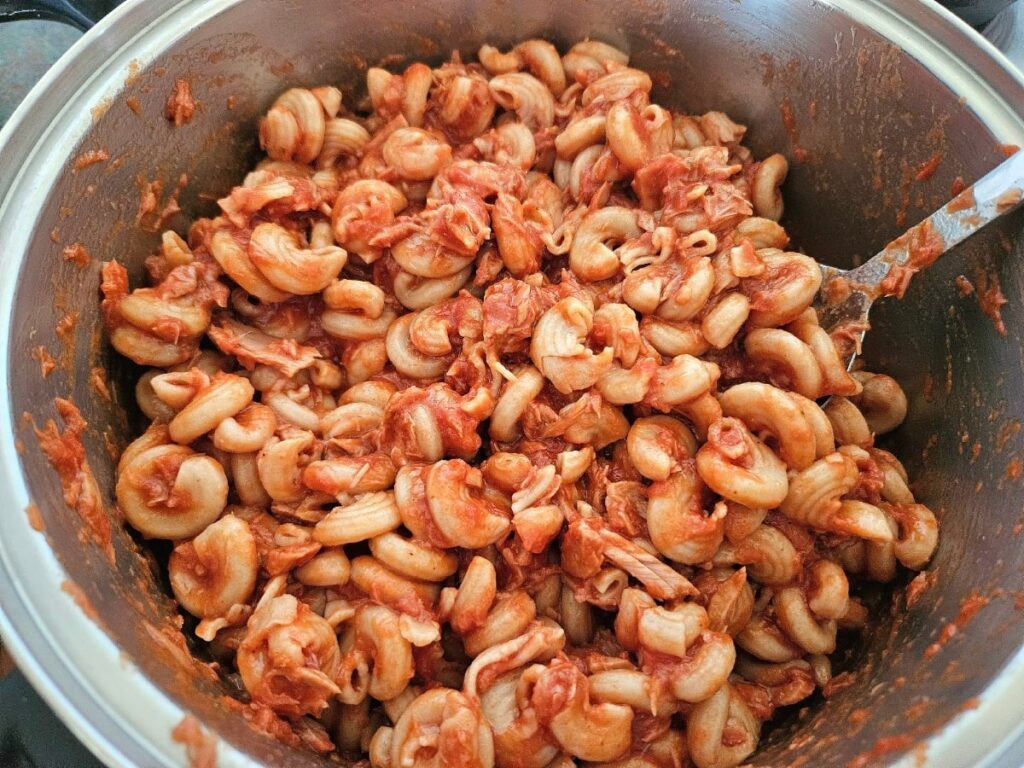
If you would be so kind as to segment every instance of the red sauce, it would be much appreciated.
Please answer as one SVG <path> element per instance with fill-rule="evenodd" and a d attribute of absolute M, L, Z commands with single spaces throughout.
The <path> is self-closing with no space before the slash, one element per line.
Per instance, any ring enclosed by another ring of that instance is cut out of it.
<path fill-rule="evenodd" d="M 793 152 L 794 160 L 799 164 L 807 163 L 810 158 L 809 152 L 799 146 L 799 132 L 796 126 L 796 122 L 794 117 L 790 100 L 787 96 L 779 107 L 785 129 L 789 137 Z"/>
<path fill-rule="evenodd" d="M 837 305 L 842 304 L 850 295 L 853 289 L 849 279 L 842 277 L 838 277 L 826 284 L 825 291 L 825 299 L 828 304 Z"/>
<path fill-rule="evenodd" d="M 924 699 L 908 707 L 907 708 L 904 713 L 905 718 L 909 721 L 920 719 L 927 711 L 931 705 L 931 701 L 926 696 Z"/>
<path fill-rule="evenodd" d="M 90 256 L 86 248 L 83 244 L 77 242 L 68 246 L 63 249 L 63 257 L 66 261 L 70 261 L 78 267 L 83 268 L 89 264 L 90 260 Z"/>
<path fill-rule="evenodd" d="M 155 232 L 158 227 L 155 221 L 154 214 L 157 210 L 164 185 L 160 178 L 148 183 L 140 174 L 136 180 L 139 191 L 139 204 L 136 219 L 136 225 L 146 231 L 151 231 Z"/>
<path fill-rule="evenodd" d="M 106 379 L 105 370 L 101 367 L 92 367 L 90 375 L 90 383 L 95 392 L 102 398 L 109 402 L 112 400 L 111 394 Z"/>
<path fill-rule="evenodd" d="M 290 74 L 294 69 L 294 64 L 291 62 L 286 60 L 282 63 L 273 65 L 270 68 L 271 73 L 278 77 L 282 77 Z"/>
<path fill-rule="evenodd" d="M 910 748 L 914 742 L 914 738 L 907 734 L 902 734 L 897 736 L 879 738 L 869 751 L 859 755 L 847 764 L 847 768 L 869 768 L 877 764 L 878 759 L 887 754 L 904 751 Z"/>
<path fill-rule="evenodd" d="M 32 349 L 31 356 L 40 363 L 41 374 L 44 379 L 48 377 L 56 368 L 56 363 L 45 346 L 41 345 Z"/>
<path fill-rule="evenodd" d="M 217 768 L 216 752 L 217 740 L 214 736 L 207 734 L 200 723 L 190 712 L 171 732 L 171 738 L 175 741 L 184 745 L 190 768 Z"/>
<path fill-rule="evenodd" d="M 243 717 L 253 729 L 266 734 L 275 739 L 287 745 L 295 747 L 300 746 L 301 742 L 292 726 L 267 706 L 256 703 L 250 703 L 246 705 L 240 705 Z M 226 697 L 221 700 L 225 702 L 234 700 Z M 228 705 L 234 710 L 234 705 Z"/>
<path fill-rule="evenodd" d="M 41 449 L 57 472 L 63 491 L 65 503 L 78 512 L 84 523 L 84 531 L 104 552 L 110 561 L 114 560 L 110 521 L 103 509 L 99 490 L 88 463 L 81 437 L 87 425 L 77 407 L 68 400 L 57 398 L 54 402 L 66 427 L 62 432 L 54 420 L 48 419 L 42 430 L 34 428 Z"/>
<path fill-rule="evenodd" d="M 113 464 L 117 464 L 122 454 L 122 450 L 113 434 L 112 430 L 109 428 L 103 432 L 104 447 Z"/>
<path fill-rule="evenodd" d="M 1020 150 L 1020 146 L 1013 144 L 1001 144 L 996 148 L 1006 157 L 1010 157 Z"/>
<path fill-rule="evenodd" d="M 997 433 L 995 443 L 995 448 L 996 452 L 1002 452 L 1010 440 L 1016 437 L 1020 434 L 1022 427 L 1021 421 L 1011 420 L 1002 424 Z"/>
<path fill-rule="evenodd" d="M 851 712 L 847 719 L 850 724 L 854 726 L 861 726 L 869 719 L 870 712 L 867 708 L 857 708 Z"/>
<path fill-rule="evenodd" d="M 957 192 L 954 199 L 946 205 L 946 210 L 951 213 L 954 213 L 966 210 L 970 210 L 976 206 L 976 201 L 973 187 L 968 187 Z"/>
<path fill-rule="evenodd" d="M 928 646 L 924 653 L 924 658 L 929 659 L 936 655 L 941 649 L 947 643 L 967 626 L 981 608 L 989 603 L 989 599 L 973 592 L 961 602 L 960 610 L 956 618 L 944 627 L 937 641 Z"/>
<path fill-rule="evenodd" d="M 957 176 L 952 183 L 950 195 L 955 198 L 963 192 L 967 185 L 963 178 L 959 176 Z"/>
<path fill-rule="evenodd" d="M 45 528 L 41 513 L 37 505 L 30 503 L 26 508 L 26 512 L 29 522 L 31 528 L 38 532 L 43 532 Z"/>
<path fill-rule="evenodd" d="M 903 158 L 900 164 L 900 179 L 899 186 L 900 204 L 897 210 L 895 220 L 898 227 L 906 227 L 907 211 L 911 203 L 910 192 L 910 188 L 914 179 L 915 172 L 911 165 Z"/>
<path fill-rule="evenodd" d="M 938 574 L 938 570 L 934 570 L 926 572 L 920 572 L 912 579 L 907 588 L 906 595 L 906 604 L 908 610 L 912 609 L 918 602 L 926 590 L 934 586 L 937 580 Z"/>
<path fill-rule="evenodd" d="M 930 221 L 926 220 L 913 228 L 909 234 L 909 240 L 907 244 L 909 256 L 907 266 L 917 269 L 921 269 L 931 265 L 945 251 L 945 243 L 939 233 L 935 231 Z"/>
<path fill-rule="evenodd" d="M 939 233 L 935 231 L 930 221 L 925 220 L 886 246 L 883 252 L 895 262 L 901 255 L 902 250 L 906 252 L 906 260 L 902 265 L 894 263 L 880 285 L 879 290 L 881 296 L 892 296 L 902 298 L 914 274 L 932 264 L 945 251 L 945 243 Z"/>
<path fill-rule="evenodd" d="M 131 96 L 126 99 L 126 103 L 129 108 L 136 114 L 141 114 L 142 109 L 140 104 L 138 100 L 135 96 Z"/>
<path fill-rule="evenodd" d="M 789 100 L 786 98 L 780 106 L 780 110 L 785 128 L 791 139 L 795 142 L 797 129 Z"/>
<path fill-rule="evenodd" d="M 182 669 L 190 673 L 198 670 L 203 676 L 213 682 L 218 680 L 217 674 L 211 667 L 192 656 L 184 636 L 178 627 L 166 626 L 158 628 L 147 621 L 143 621 L 142 625 L 149 637 L 167 652 L 168 657 L 172 658 Z M 182 617 L 177 616 L 179 623 Z"/>
<path fill-rule="evenodd" d="M 942 157 L 937 151 L 930 159 L 921 164 L 918 168 L 914 178 L 919 182 L 923 182 L 931 178 L 942 162 Z"/>
<path fill-rule="evenodd" d="M 55 332 L 62 340 L 66 340 L 73 332 L 79 318 L 79 312 L 75 311 L 67 314 L 58 321 L 55 327 Z"/>
<path fill-rule="evenodd" d="M 962 275 L 958 275 L 955 279 L 955 281 L 960 297 L 963 298 L 974 293 L 975 291 L 974 286 L 966 276 Z"/>
<path fill-rule="evenodd" d="M 952 685 L 964 682 L 967 678 L 960 670 L 960 659 L 951 659 L 942 672 L 941 681 L 948 685 Z"/>
<path fill-rule="evenodd" d="M 191 121 L 196 109 L 196 104 L 193 97 L 189 80 L 179 79 L 175 83 L 174 88 L 166 103 L 165 110 L 165 117 L 177 127 L 181 127 Z"/>
<path fill-rule="evenodd" d="M 108 150 L 102 149 L 88 150 L 78 155 L 73 162 L 73 167 L 76 172 L 95 164 L 108 161 L 110 156 Z"/>
<path fill-rule="evenodd" d="M 997 213 L 1001 214 L 1011 209 L 1020 203 L 1022 198 L 1022 190 L 1019 188 L 1012 188 L 1002 193 L 996 200 Z"/>
<path fill-rule="evenodd" d="M 934 379 L 930 373 L 929 374 L 925 374 L 922 387 L 922 392 L 924 399 L 928 402 L 932 402 L 934 397 Z"/>
<path fill-rule="evenodd" d="M 70 596 L 76 604 L 89 619 L 95 622 L 99 619 L 98 614 L 89 599 L 78 585 L 68 580 L 64 580 L 61 584 L 61 590 Z"/>
<path fill-rule="evenodd" d="M 829 680 L 822 689 L 822 694 L 828 698 L 851 686 L 856 682 L 856 678 L 854 674 L 850 672 L 842 672 Z"/>
<path fill-rule="evenodd" d="M 128 74 L 125 79 L 124 82 L 125 87 L 129 87 L 135 84 L 140 79 L 141 63 L 137 60 L 133 60 L 129 62 L 128 69 Z"/>
<path fill-rule="evenodd" d="M 1015 456 L 1008 462 L 1004 476 L 1007 481 L 1018 481 L 1024 471 L 1024 463 L 1019 457 Z"/>
<path fill-rule="evenodd" d="M 878 290 L 881 296 L 893 296 L 900 299 L 903 297 L 915 272 L 915 270 L 907 266 L 895 264 L 890 269 L 879 285 Z"/>
<path fill-rule="evenodd" d="M 976 293 L 979 305 L 983 313 L 988 316 L 997 332 L 1003 337 L 1007 337 L 1007 330 L 1001 315 L 1001 308 L 1008 303 L 1002 291 L 997 274 L 987 272 L 979 268 L 975 275 Z"/>

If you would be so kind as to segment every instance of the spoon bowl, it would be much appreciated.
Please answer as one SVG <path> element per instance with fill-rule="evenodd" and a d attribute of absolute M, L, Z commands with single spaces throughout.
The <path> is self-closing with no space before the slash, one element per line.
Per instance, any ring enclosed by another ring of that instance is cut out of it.
<path fill-rule="evenodd" d="M 1000 217 L 1017 208 L 1024 200 L 1024 152 L 1018 151 L 974 184 L 962 190 L 956 197 L 886 246 L 864 264 L 847 271 L 821 264 L 822 280 L 814 305 L 821 325 L 832 337 L 840 356 L 850 369 L 859 353 L 864 335 L 870 327 L 869 312 L 874 301 L 887 297 L 902 298 L 914 274 L 929 266 L 964 240 Z"/>

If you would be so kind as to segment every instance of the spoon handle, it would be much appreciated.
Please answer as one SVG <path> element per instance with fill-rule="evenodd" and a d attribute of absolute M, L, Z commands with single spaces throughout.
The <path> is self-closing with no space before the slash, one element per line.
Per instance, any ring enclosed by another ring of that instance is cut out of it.
<path fill-rule="evenodd" d="M 911 275 L 929 265 L 939 257 L 989 223 L 1019 206 L 1024 200 L 1024 151 L 1018 151 L 964 191 L 958 196 L 892 242 L 867 262 L 846 274 L 846 278 L 856 284 L 873 298 L 889 295 L 902 295 Z M 905 279 L 886 280 L 895 267 L 907 267 L 893 276 Z"/>

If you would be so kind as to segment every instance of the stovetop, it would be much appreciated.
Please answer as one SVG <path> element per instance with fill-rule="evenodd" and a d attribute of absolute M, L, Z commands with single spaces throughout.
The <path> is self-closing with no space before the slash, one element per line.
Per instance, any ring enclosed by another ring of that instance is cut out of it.
<path fill-rule="evenodd" d="M 103 768 L 102 764 L 81 745 L 47 706 L 13 665 L 0 646 L 0 768 Z M 32 86 L 82 34 L 59 23 L 43 21 L 19 21 L 0 25 L 0 128 L 4 124 Z M 987 26 L 984 34 L 1024 70 L 1024 0 L 1019 1 Z"/>

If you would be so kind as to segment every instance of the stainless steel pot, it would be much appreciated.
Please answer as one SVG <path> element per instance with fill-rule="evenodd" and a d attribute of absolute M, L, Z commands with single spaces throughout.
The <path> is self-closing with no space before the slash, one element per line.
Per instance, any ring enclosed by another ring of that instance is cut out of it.
<path fill-rule="evenodd" d="M 718 107 L 749 126 L 754 152 L 805 150 L 811 161 L 796 165 L 787 184 L 787 228 L 808 254 L 843 267 L 867 255 L 948 196 L 955 178 L 974 179 L 1000 161 L 1002 143 L 1024 144 L 1024 83 L 995 51 L 949 14 L 931 4 L 877 0 L 581 0 L 549 2 L 270 0 L 134 1 L 117 9 L 77 44 L 39 84 L 0 135 L 1 373 L 9 393 L 0 403 L 0 630 L 25 672 L 81 739 L 111 766 L 172 766 L 185 760 L 170 731 L 190 711 L 220 738 L 220 766 L 321 764 L 254 731 L 223 700 L 226 689 L 174 649 L 171 605 L 156 569 L 114 519 L 115 566 L 83 532 L 22 413 L 41 423 L 54 416 L 53 397 L 71 395 L 90 423 L 84 443 L 101 489 L 110 499 L 114 466 L 104 443 L 123 445 L 133 432 L 132 371 L 104 346 L 98 309 L 99 260 L 127 259 L 135 280 L 159 236 L 135 226 L 140 183 L 160 178 L 168 195 L 182 173 L 189 175 L 175 227 L 202 213 L 244 173 L 256 150 L 254 121 L 278 91 L 292 84 L 337 83 L 358 91 L 363 67 L 393 53 L 438 60 L 454 48 L 472 53 L 483 40 L 501 45 L 538 34 L 564 45 L 589 35 L 631 50 L 636 64 L 655 73 L 660 102 L 696 112 Z M 1024 214 L 1019 212 L 919 277 L 904 300 L 879 306 L 865 356 L 868 365 L 895 374 L 910 394 L 910 415 L 893 446 L 916 479 L 915 492 L 942 515 L 942 540 L 931 571 L 938 576 L 908 611 L 903 596 L 877 604 L 878 626 L 842 662 L 856 671 L 851 685 L 828 700 L 793 712 L 771 729 L 752 765 L 912 765 L 922 753 L 933 766 L 1024 765 L 1024 654 L 1021 649 L 1024 550 L 1021 546 L 1024 391 L 1021 339 L 1024 334 Z M 999 280 L 1010 303 L 1002 309 L 1008 333 L 1002 338 L 972 297 L 960 297 L 953 278 L 980 273 Z M 176 78 L 189 78 L 201 108 L 192 124 L 174 129 L 162 112 Z M 925 653 L 974 595 L 989 601 L 931 656 Z M 94 260 L 81 270 L 61 257 L 63 246 L 85 243 Z M 40 344 L 52 351 L 59 368 L 45 380 L 30 352 Z M 106 401 L 89 380 L 94 365 L 108 371 L 114 400 Z M 73 159 L 100 148 L 110 160 L 76 169 Z M 73 333 L 62 341 L 54 328 L 69 313 L 79 313 Z M 46 534 L 34 532 L 25 509 L 37 504 Z M 931 178 L 913 178 L 934 155 L 942 160 Z"/>

